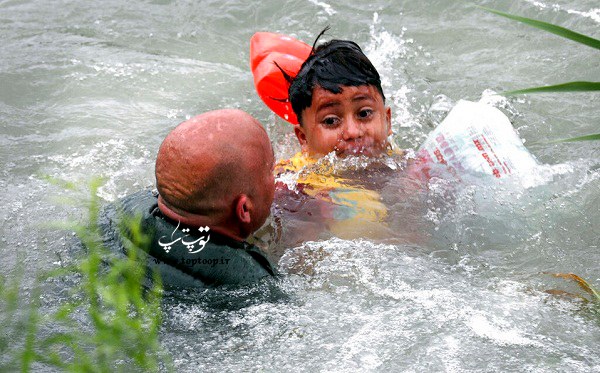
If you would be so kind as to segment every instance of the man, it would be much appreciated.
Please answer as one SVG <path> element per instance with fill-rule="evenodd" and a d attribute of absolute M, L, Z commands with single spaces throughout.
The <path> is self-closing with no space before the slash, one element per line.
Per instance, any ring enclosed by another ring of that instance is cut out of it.
<path fill-rule="evenodd" d="M 141 230 L 151 238 L 144 250 L 149 254 L 148 261 L 151 266 L 158 266 L 166 285 L 188 285 L 211 286 L 250 283 L 264 277 L 274 275 L 275 270 L 264 254 L 256 247 L 244 241 L 247 237 L 261 226 L 269 215 L 274 193 L 274 156 L 267 134 L 258 121 L 248 114 L 239 110 L 228 109 L 207 112 L 182 123 L 166 136 L 158 152 L 155 171 L 158 194 L 147 191 L 134 194 L 121 201 L 125 215 L 141 215 Z M 128 238 L 132 240 L 133 234 L 130 228 Z"/>

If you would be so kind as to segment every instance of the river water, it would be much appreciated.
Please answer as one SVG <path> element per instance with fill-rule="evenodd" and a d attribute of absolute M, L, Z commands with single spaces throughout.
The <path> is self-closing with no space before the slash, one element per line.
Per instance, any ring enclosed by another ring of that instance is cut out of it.
<path fill-rule="evenodd" d="M 393 115 L 394 138 L 401 148 L 415 149 L 454 103 L 461 99 L 477 101 L 491 92 L 577 80 L 600 81 L 600 61 L 597 51 L 482 11 L 471 2 L 445 1 L 258 1 L 48 1 L 0 0 L 0 173 L 2 234 L 0 268 L 8 274 L 18 261 L 29 271 L 52 268 L 67 253 L 71 235 L 48 227 L 50 222 L 86 216 L 84 206 L 66 204 L 63 199 L 74 194 L 47 182 L 47 175 L 84 186 L 94 175 L 106 178 L 99 197 L 108 202 L 153 184 L 154 156 L 164 136 L 181 121 L 211 108 L 239 107 L 257 117 L 268 130 L 280 159 L 298 150 L 288 125 L 270 113 L 255 93 L 249 68 L 249 39 L 255 31 L 282 32 L 310 43 L 322 28 L 330 24 L 329 37 L 356 40 L 379 69 Z M 553 144 L 549 141 L 599 132 L 600 102 L 598 93 L 536 94 L 495 102 L 509 117 L 531 153 L 542 163 L 543 180 L 524 186 L 492 187 L 477 182 L 447 195 L 441 179 L 413 198 L 400 198 L 390 204 L 396 228 L 415 227 L 422 240 L 408 234 L 395 241 L 332 238 L 289 247 L 281 266 L 290 272 L 279 281 L 262 283 L 253 288 L 194 291 L 165 297 L 162 344 L 171 355 L 178 371 L 314 370 L 319 371 L 539 371 L 600 372 L 600 320 L 589 304 L 572 297 L 559 297 L 546 292 L 553 289 L 585 295 L 575 284 L 543 273 L 575 273 L 600 288 L 600 142 Z M 597 0 L 511 1 L 481 1 L 476 3 L 562 25 L 599 38 L 600 10 Z"/>

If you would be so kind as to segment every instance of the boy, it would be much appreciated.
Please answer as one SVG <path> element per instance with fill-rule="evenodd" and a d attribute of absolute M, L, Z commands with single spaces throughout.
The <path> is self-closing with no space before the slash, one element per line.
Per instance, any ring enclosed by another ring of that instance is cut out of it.
<path fill-rule="evenodd" d="M 291 82 L 289 90 L 289 99 L 300 124 L 294 128 L 303 153 L 311 157 L 321 157 L 334 150 L 338 156 L 357 155 L 376 156 L 385 151 L 389 144 L 387 138 L 391 133 L 391 109 L 385 106 L 385 100 L 378 72 L 356 43 L 351 41 L 333 40 L 317 47 L 305 62 L 296 76 Z"/>
<path fill-rule="evenodd" d="M 388 138 L 391 134 L 391 109 L 385 106 L 385 98 L 378 72 L 356 43 L 344 40 L 333 40 L 315 47 L 294 78 L 282 71 L 289 83 L 289 100 L 299 123 L 293 128 L 302 150 L 289 160 L 280 161 L 276 169 L 278 180 L 275 215 L 285 215 L 282 219 L 282 236 L 290 246 L 306 240 L 321 238 L 328 231 L 339 237 L 346 238 L 366 237 L 373 238 L 388 237 L 393 234 L 386 225 L 387 209 L 376 190 L 389 178 L 390 168 L 378 162 L 369 162 L 368 169 L 376 168 L 377 172 L 344 173 L 334 172 L 325 155 L 335 152 L 336 157 L 359 156 L 378 158 L 383 155 L 402 155 L 402 152 L 393 152 Z"/>

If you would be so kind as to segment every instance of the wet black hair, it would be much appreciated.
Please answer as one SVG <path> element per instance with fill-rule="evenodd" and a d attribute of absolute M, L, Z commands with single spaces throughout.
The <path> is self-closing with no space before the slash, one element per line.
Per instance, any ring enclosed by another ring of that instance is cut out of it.
<path fill-rule="evenodd" d="M 353 86 L 372 85 L 376 87 L 385 103 L 385 96 L 382 89 L 380 75 L 358 45 L 352 41 L 335 39 L 315 47 L 318 40 L 329 28 L 325 28 L 316 39 L 311 53 L 307 60 L 303 63 L 296 77 L 291 77 L 282 70 L 283 74 L 290 83 L 288 93 L 292 108 L 302 126 L 302 111 L 311 106 L 313 89 L 317 86 L 336 94 L 341 93 L 343 86 Z"/>

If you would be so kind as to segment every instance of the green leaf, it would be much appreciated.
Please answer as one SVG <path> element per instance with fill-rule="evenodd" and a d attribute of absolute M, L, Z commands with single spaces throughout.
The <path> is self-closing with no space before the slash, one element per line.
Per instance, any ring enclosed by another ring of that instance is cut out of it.
<path fill-rule="evenodd" d="M 600 91 L 600 82 L 595 82 L 578 81 L 574 82 L 570 82 L 556 85 L 530 88 L 525 89 L 508 91 L 501 94 L 505 95 L 512 95 L 533 93 L 554 92 L 572 92 L 595 91 Z"/>
<path fill-rule="evenodd" d="M 38 176 L 43 180 L 44 180 L 53 185 L 61 187 L 66 190 L 75 191 L 77 188 L 77 184 L 72 182 L 57 178 L 53 176 L 44 174 Z"/>
<path fill-rule="evenodd" d="M 521 22 L 526 24 L 549 32 L 585 45 L 598 49 L 600 49 L 600 40 L 595 39 L 585 35 L 575 32 L 563 27 L 529 18 L 514 15 L 506 13 L 494 9 L 478 6 L 481 8 L 489 12 L 514 20 Z"/>
<path fill-rule="evenodd" d="M 572 142 L 583 141 L 600 140 L 600 134 L 592 134 L 588 135 L 582 136 L 577 137 L 559 140 L 553 141 L 550 143 Z"/>

